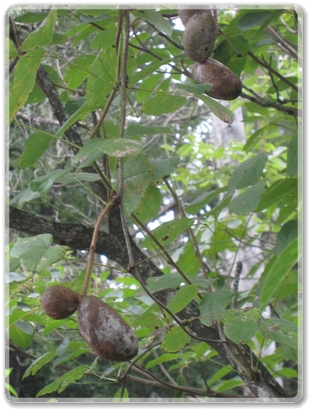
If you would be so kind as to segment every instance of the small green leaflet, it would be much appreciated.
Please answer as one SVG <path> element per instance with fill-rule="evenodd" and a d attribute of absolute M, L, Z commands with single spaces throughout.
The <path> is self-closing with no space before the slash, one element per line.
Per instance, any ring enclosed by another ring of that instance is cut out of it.
<path fill-rule="evenodd" d="M 153 182 L 156 183 L 163 178 L 163 177 L 168 176 L 174 172 L 176 168 L 180 161 L 180 157 L 176 155 L 166 158 L 149 159 L 152 166 L 153 176 Z"/>
<path fill-rule="evenodd" d="M 19 258 L 27 270 L 40 272 L 47 267 L 63 258 L 65 254 L 69 247 L 63 246 L 59 246 L 51 247 L 52 239 L 52 234 L 44 234 L 33 237 L 24 238 L 17 241 L 14 245 L 11 251 L 11 256 Z"/>
<path fill-rule="evenodd" d="M 57 15 L 57 10 L 53 8 L 45 19 L 36 30 L 32 32 L 28 35 L 20 48 L 21 51 L 27 51 L 35 48 L 36 47 L 42 47 L 47 45 L 51 43 L 52 41 Z"/>
<path fill-rule="evenodd" d="M 260 305 L 261 309 L 264 309 L 266 305 L 270 303 L 272 299 L 276 296 L 285 278 L 299 258 L 300 253 L 298 247 L 298 238 L 296 237 L 280 254 L 272 258 L 262 274 L 262 277 L 264 282 L 261 290 Z"/>
<path fill-rule="evenodd" d="M 9 97 L 9 117 L 8 121 L 11 123 L 18 111 L 23 105 L 27 100 L 30 93 L 35 85 L 36 75 L 42 59 L 46 51 L 42 48 L 36 48 L 28 52 L 21 57 L 19 59 L 13 71 L 13 77 L 10 84 Z"/>
<path fill-rule="evenodd" d="M 55 170 L 48 174 L 43 176 L 41 176 L 33 180 L 29 183 L 29 187 L 32 191 L 41 193 L 46 192 L 49 190 L 57 179 L 63 176 L 71 171 L 71 167 L 63 170 Z"/>
<path fill-rule="evenodd" d="M 181 354 L 173 354 L 165 353 L 167 354 L 163 354 L 156 358 L 148 362 L 146 366 L 146 369 L 149 369 L 159 364 L 161 364 L 170 361 L 177 360 L 181 358 Z"/>
<path fill-rule="evenodd" d="M 258 25 L 261 25 L 268 16 L 270 16 L 271 12 L 272 11 L 257 10 L 259 11 L 251 12 L 245 14 L 238 20 L 237 25 L 242 31 L 250 29 Z"/>
<path fill-rule="evenodd" d="M 83 365 L 76 368 L 66 373 L 57 380 L 50 384 L 46 386 L 41 390 L 40 390 L 36 396 L 37 397 L 56 391 L 59 393 L 63 392 L 70 384 L 75 382 L 77 380 L 82 378 L 87 370 L 88 370 L 88 367 Z"/>
<path fill-rule="evenodd" d="M 285 223 L 277 234 L 276 244 L 273 250 L 276 254 L 280 254 L 298 235 L 298 224 L 300 224 L 299 220 L 297 219 L 293 219 L 291 220 L 290 220 Z"/>
<path fill-rule="evenodd" d="M 290 321 L 275 318 L 266 319 L 261 321 L 260 329 L 262 333 L 265 337 L 273 340 L 292 348 L 296 349 L 302 347 L 298 347 L 298 338 L 297 327 Z"/>
<path fill-rule="evenodd" d="M 119 388 L 115 393 L 113 397 L 113 402 L 129 402 L 129 394 L 127 389 L 125 388 Z M 122 393 L 122 398 L 121 396 Z"/>
<path fill-rule="evenodd" d="M 22 379 L 23 380 L 29 376 L 30 375 L 34 375 L 46 364 L 53 360 L 56 354 L 55 350 L 53 350 L 51 351 L 46 353 L 39 357 L 28 367 L 23 376 Z"/>
<path fill-rule="evenodd" d="M 256 333 L 258 331 L 260 319 L 260 311 L 257 309 L 245 310 L 231 309 L 226 311 L 223 315 L 222 319 L 224 326 L 224 332 L 227 337 L 234 342 L 238 344 L 244 344 L 248 342 Z"/>
<path fill-rule="evenodd" d="M 145 114 L 159 116 L 163 114 L 174 112 L 183 106 L 187 103 L 187 99 L 185 97 L 179 96 L 163 95 L 165 96 L 157 96 L 145 101 L 142 108 L 142 112 Z"/>
<path fill-rule="evenodd" d="M 225 197 L 228 197 L 233 194 L 234 190 L 247 187 L 255 184 L 261 175 L 263 171 L 265 165 L 268 159 L 267 155 L 265 153 L 261 153 L 249 159 L 240 164 L 233 172 L 228 184 L 228 191 Z"/>
<path fill-rule="evenodd" d="M 167 306 L 170 311 L 174 314 L 178 313 L 179 312 L 185 308 L 193 299 L 195 299 L 198 293 L 198 289 L 197 285 L 185 285 L 177 292 Z"/>
<path fill-rule="evenodd" d="M 166 333 L 162 341 L 162 349 L 167 352 L 174 353 L 178 352 L 179 351 L 187 345 L 188 345 L 191 339 L 191 337 L 179 326 L 175 326 L 170 330 Z"/>
<path fill-rule="evenodd" d="M 14 344 L 24 349 L 28 348 L 28 347 L 32 341 L 35 334 L 35 330 L 31 323 L 22 321 L 18 321 L 11 326 L 10 325 L 9 331 L 9 335 Z"/>
<path fill-rule="evenodd" d="M 164 289 L 175 289 L 179 287 L 182 282 L 184 282 L 184 280 L 181 276 L 181 275 L 177 273 L 172 273 L 174 274 L 169 274 L 157 277 L 150 277 L 147 284 L 148 290 L 152 293 L 163 290 Z"/>
<path fill-rule="evenodd" d="M 143 155 L 133 157 L 129 157 L 125 163 L 124 168 L 124 189 L 123 202 L 124 210 L 125 214 L 129 216 L 139 205 L 142 200 L 146 191 L 150 185 L 152 181 L 152 170 L 151 166 L 147 157 Z"/>
<path fill-rule="evenodd" d="M 256 210 L 260 201 L 265 188 L 265 182 L 262 180 L 257 183 L 249 188 L 247 190 L 240 194 L 231 201 L 229 205 L 229 214 L 233 213 L 240 214 L 244 215 Z"/>
<path fill-rule="evenodd" d="M 194 221 L 194 218 L 181 218 L 181 219 L 168 222 L 162 224 L 158 227 L 152 231 L 153 236 L 164 246 L 169 244 L 175 240 L 175 239 L 189 228 L 190 228 Z M 150 249 L 154 248 L 154 243 L 152 239 L 148 237 L 143 241 L 142 245 Z"/>
<path fill-rule="evenodd" d="M 220 320 L 221 316 L 230 302 L 232 298 L 232 291 L 226 288 L 216 290 L 215 292 L 207 292 L 203 297 L 198 306 L 200 313 L 200 320 L 204 325 L 211 326 L 214 321 Z"/>
<path fill-rule="evenodd" d="M 154 10 L 150 9 L 146 9 L 142 10 L 135 10 L 131 12 L 135 16 L 145 20 L 148 22 L 158 30 L 167 34 L 170 35 L 172 34 L 172 28 L 171 24 L 169 20 L 164 18 L 160 13 Z"/>
<path fill-rule="evenodd" d="M 95 138 L 86 142 L 86 143 L 79 151 L 75 157 L 75 164 L 84 156 L 86 160 L 92 156 L 92 161 L 92 162 L 98 158 L 102 157 L 105 153 L 111 156 L 116 157 L 123 157 L 134 156 L 138 154 L 142 151 L 142 147 L 141 143 L 135 140 L 127 139 L 123 138 L 109 139 Z M 88 165 L 87 161 L 83 161 L 84 167 Z M 93 157 L 93 155 L 97 153 L 97 157 Z"/>
<path fill-rule="evenodd" d="M 296 176 L 292 178 L 287 178 L 280 180 L 278 180 L 269 187 L 264 194 L 258 206 L 256 212 L 261 211 L 282 200 L 284 201 L 285 193 L 289 196 L 297 193 L 298 189 L 298 180 Z"/>
<path fill-rule="evenodd" d="M 33 164 L 42 156 L 49 146 L 51 142 L 53 137 L 47 135 L 43 133 L 38 132 L 31 135 L 25 142 L 25 147 L 23 152 L 20 158 L 20 168 L 23 169 L 28 167 Z"/>
<path fill-rule="evenodd" d="M 232 124 L 234 120 L 234 115 L 229 109 L 225 107 L 215 100 L 207 96 L 199 94 L 196 94 L 197 97 L 204 102 L 219 119 L 224 122 L 228 124 Z"/>
<path fill-rule="evenodd" d="M 135 210 L 135 214 L 142 223 L 146 223 L 157 217 L 162 203 L 162 195 L 159 188 L 151 185 L 147 189 L 144 194 L 138 206 Z"/>

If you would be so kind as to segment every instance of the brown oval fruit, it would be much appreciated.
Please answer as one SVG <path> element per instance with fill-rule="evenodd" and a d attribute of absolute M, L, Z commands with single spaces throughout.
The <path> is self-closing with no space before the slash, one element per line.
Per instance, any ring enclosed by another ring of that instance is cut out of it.
<path fill-rule="evenodd" d="M 202 13 L 197 13 L 192 16 L 187 23 L 186 27 L 183 34 L 183 43 L 185 52 L 189 58 L 195 61 L 200 63 L 204 62 L 208 59 L 212 52 L 215 42 L 217 35 L 217 25 L 215 20 L 213 16 L 207 12 Z"/>
<path fill-rule="evenodd" d="M 108 305 L 98 298 L 94 296 L 83 296 L 78 307 L 78 321 L 80 333 L 92 349 L 98 356 L 107 360 L 120 362 L 132 359 L 138 353 L 138 342 L 136 336 L 128 325 L 117 312 Z"/>
<path fill-rule="evenodd" d="M 211 10 L 207 9 L 189 9 L 180 7 L 178 13 L 182 23 L 185 27 L 190 19 L 194 14 L 199 14 L 206 13 L 212 14 Z"/>
<path fill-rule="evenodd" d="M 204 92 L 211 97 L 222 100 L 232 100 L 236 98 L 241 94 L 242 88 L 242 84 L 240 78 L 226 66 L 218 61 L 213 59 L 209 59 L 203 63 L 195 63 L 192 68 L 192 76 L 195 82 L 201 84 L 208 83 L 212 84 L 212 88 L 208 91 Z"/>
<path fill-rule="evenodd" d="M 41 300 L 42 305 L 44 310 L 49 317 L 56 319 L 63 319 L 68 317 L 73 314 L 76 310 L 78 306 L 79 302 L 79 294 L 66 287 L 58 285 L 56 285 L 48 288 L 43 294 Z"/>

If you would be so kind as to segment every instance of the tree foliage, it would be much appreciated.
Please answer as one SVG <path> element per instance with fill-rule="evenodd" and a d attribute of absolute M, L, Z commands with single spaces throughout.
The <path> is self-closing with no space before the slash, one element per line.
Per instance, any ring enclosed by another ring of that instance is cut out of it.
<path fill-rule="evenodd" d="M 242 78 L 243 89 L 240 97 L 228 103 L 213 99 L 204 93 L 209 86 L 195 84 L 191 76 L 192 60 L 183 52 L 182 29 L 176 7 L 151 9 L 103 8 L 24 8 L 15 6 L 9 11 L 6 42 L 9 95 L 6 117 L 9 129 L 8 194 L 9 240 L 7 245 L 6 304 L 9 356 L 9 390 L 13 396 L 50 398 L 78 397 L 127 401 L 137 398 L 174 397 L 176 401 L 192 398 L 206 401 L 216 398 L 300 398 L 301 392 L 301 264 L 301 135 L 301 13 L 293 7 L 240 9 L 221 6 L 217 11 L 219 32 L 212 55 Z M 134 331 L 139 341 L 139 353 L 131 362 L 113 363 L 96 357 L 79 333 L 76 314 L 61 320 L 50 319 L 41 308 L 41 296 L 48 287 L 60 283 L 79 293 L 85 288 L 117 310 Z M 241 136 L 230 138 L 238 123 Z"/>

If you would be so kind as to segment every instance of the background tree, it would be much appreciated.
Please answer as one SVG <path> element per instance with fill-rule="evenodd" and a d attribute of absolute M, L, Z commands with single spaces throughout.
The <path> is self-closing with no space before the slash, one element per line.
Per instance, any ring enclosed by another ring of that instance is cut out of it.
<path fill-rule="evenodd" d="M 193 62 L 183 51 L 183 29 L 176 8 L 138 9 L 12 8 L 7 23 L 8 76 L 10 97 L 7 114 L 9 158 L 7 174 L 9 189 L 8 219 L 10 230 L 7 249 L 7 309 L 9 390 L 13 396 L 28 397 L 141 398 L 170 397 L 207 401 L 211 398 L 300 398 L 301 389 L 299 344 L 300 308 L 300 164 L 301 14 L 296 8 L 242 9 L 227 6 L 216 11 L 219 30 L 212 56 L 242 78 L 242 95 L 228 104 L 216 100 L 203 93 L 209 86 L 195 85 L 191 73 Z M 117 310 L 134 331 L 139 341 L 139 353 L 131 362 L 113 363 L 96 357 L 79 333 L 76 315 L 60 320 L 50 319 L 41 308 L 41 296 L 48 287 L 60 283 L 79 293 L 88 286 L 88 294 L 96 295 Z M 101 222 L 103 208 L 108 211 Z M 100 227 L 97 239 L 92 235 Z"/>

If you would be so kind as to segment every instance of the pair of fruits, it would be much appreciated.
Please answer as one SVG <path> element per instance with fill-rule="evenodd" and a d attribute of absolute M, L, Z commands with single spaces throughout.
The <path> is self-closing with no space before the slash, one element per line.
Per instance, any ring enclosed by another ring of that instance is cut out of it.
<path fill-rule="evenodd" d="M 224 100 L 232 100 L 236 98 L 240 95 L 242 88 L 242 84 L 240 78 L 226 66 L 218 61 L 210 58 L 218 33 L 218 25 L 211 11 L 207 9 L 189 9 L 179 8 L 179 16 L 185 28 L 183 35 L 183 43 L 185 52 L 195 63 L 192 68 L 192 76 L 195 82 L 200 84 L 211 83 L 212 87 L 206 94 L 214 98 Z"/>
<path fill-rule="evenodd" d="M 69 317 L 77 310 L 77 316 L 80 333 L 96 355 L 104 359 L 118 362 L 127 361 L 133 358 L 138 352 L 138 342 L 136 336 L 128 325 L 117 312 L 108 305 L 98 298 L 94 296 L 82 296 L 67 287 L 57 285 L 49 287 L 43 294 L 41 301 L 43 308 L 47 315 L 54 319 L 63 319 Z"/>

